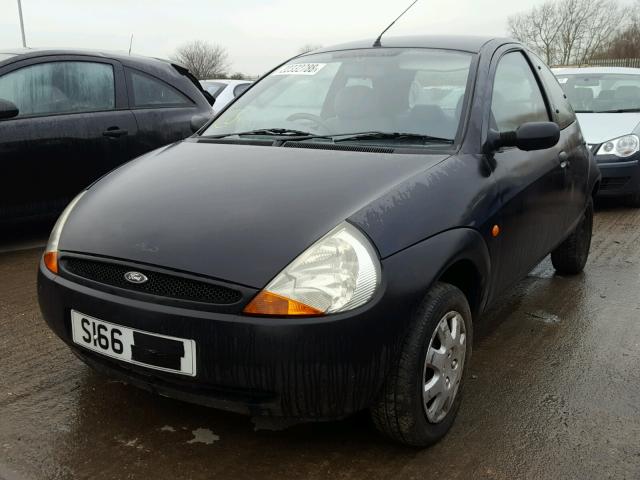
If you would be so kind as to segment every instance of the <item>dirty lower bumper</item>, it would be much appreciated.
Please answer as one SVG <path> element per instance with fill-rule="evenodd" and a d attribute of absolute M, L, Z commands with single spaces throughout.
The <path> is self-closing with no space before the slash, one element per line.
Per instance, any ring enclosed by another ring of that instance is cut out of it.
<path fill-rule="evenodd" d="M 41 262 L 38 280 L 39 301 L 44 318 L 53 331 L 85 362 L 99 371 L 137 386 L 171 397 L 240 413 L 315 419 L 340 418 L 370 406 L 381 387 L 397 344 L 402 322 L 388 322 L 390 313 L 381 294 L 367 307 L 350 313 L 321 318 L 292 319 L 270 318 L 256 318 L 180 308 L 120 296 L 81 285 L 50 273 Z M 72 340 L 70 313 L 72 309 L 105 321 L 158 334 L 196 340 L 197 372 L 195 378 L 159 371 L 109 358 L 74 344 Z"/>
<path fill-rule="evenodd" d="M 623 196 L 633 194 L 640 192 L 640 155 L 636 154 L 627 161 L 604 161 L 598 165 L 602 174 L 602 180 L 598 194 L 600 196 Z"/>

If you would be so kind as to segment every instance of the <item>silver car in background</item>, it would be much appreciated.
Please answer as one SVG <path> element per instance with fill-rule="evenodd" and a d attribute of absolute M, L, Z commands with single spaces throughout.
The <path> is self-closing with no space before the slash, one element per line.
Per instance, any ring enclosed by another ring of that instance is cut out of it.
<path fill-rule="evenodd" d="M 217 79 L 215 80 L 204 80 L 200 81 L 203 88 L 212 95 L 215 101 L 213 108 L 216 113 L 220 112 L 228 103 L 248 89 L 253 82 L 246 80 Z"/>
<path fill-rule="evenodd" d="M 633 207 L 640 207 L 640 68 L 593 67 L 585 68 L 555 68 L 554 72 L 568 99 L 575 110 L 585 138 L 599 165 L 602 175 L 602 181 L 599 192 L 600 196 L 618 197 L 623 198 Z"/>

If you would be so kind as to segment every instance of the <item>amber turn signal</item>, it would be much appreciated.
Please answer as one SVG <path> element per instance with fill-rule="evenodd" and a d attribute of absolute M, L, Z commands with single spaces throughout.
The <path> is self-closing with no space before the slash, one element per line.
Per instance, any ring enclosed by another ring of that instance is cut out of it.
<path fill-rule="evenodd" d="M 54 251 L 49 251 L 44 253 L 44 263 L 48 270 L 49 270 L 53 273 L 58 274 L 58 252 Z"/>
<path fill-rule="evenodd" d="M 320 310 L 297 301 L 266 291 L 262 291 L 244 308 L 244 313 L 248 314 L 257 315 L 297 316 L 298 315 L 319 315 L 324 314 Z"/>

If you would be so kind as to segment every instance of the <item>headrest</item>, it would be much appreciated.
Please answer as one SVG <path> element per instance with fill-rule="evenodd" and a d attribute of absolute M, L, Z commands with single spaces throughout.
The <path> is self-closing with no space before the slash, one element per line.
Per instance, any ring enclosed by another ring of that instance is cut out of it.
<path fill-rule="evenodd" d="M 378 102 L 372 87 L 358 85 L 343 88 L 336 96 L 335 101 L 335 113 L 340 118 L 362 118 L 378 112 Z"/>
<path fill-rule="evenodd" d="M 579 99 L 589 101 L 587 100 L 592 100 L 594 97 L 593 90 L 590 88 L 581 87 L 576 89 L 575 91 L 578 96 Z"/>
<path fill-rule="evenodd" d="M 615 94 L 616 93 L 612 90 L 602 90 L 599 94 L 597 98 L 600 100 L 610 100 L 614 98 Z"/>
<path fill-rule="evenodd" d="M 640 100 L 640 87 L 634 86 L 619 86 L 615 91 L 615 98 L 633 99 L 636 98 Z"/>

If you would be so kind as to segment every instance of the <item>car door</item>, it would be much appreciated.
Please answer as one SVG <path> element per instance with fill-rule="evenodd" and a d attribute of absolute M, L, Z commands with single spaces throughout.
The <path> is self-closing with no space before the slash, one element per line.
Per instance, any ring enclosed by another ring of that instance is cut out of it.
<path fill-rule="evenodd" d="M 572 229 L 582 217 L 588 198 L 591 194 L 588 190 L 589 180 L 590 154 L 575 115 L 572 107 L 556 77 L 538 56 L 528 51 L 528 53 L 545 87 L 551 107 L 553 118 L 561 130 L 560 144 L 562 148 L 560 153 L 561 163 L 566 170 L 566 180 L 570 193 L 568 201 L 564 208 L 568 228 Z"/>
<path fill-rule="evenodd" d="M 137 121 L 139 130 L 135 143 L 135 149 L 139 155 L 151 150 L 185 138 L 193 134 L 191 127 L 191 120 L 200 113 L 196 103 L 185 94 L 160 78 L 133 68 L 125 67 L 129 96 L 130 105 Z"/>
<path fill-rule="evenodd" d="M 0 194 L 0 219 L 58 213 L 72 197 L 102 175 L 128 159 L 128 137 L 136 132 L 136 122 L 127 105 L 122 67 L 116 62 L 101 58 L 68 55 L 42 57 L 8 65 L 0 70 L 0 98 L 13 102 L 19 109 L 18 116 L 0 121 L 0 156 L 2 167 Z"/>
<path fill-rule="evenodd" d="M 494 263 L 495 286 L 499 292 L 526 274 L 556 246 L 566 229 L 565 206 L 569 200 L 570 190 L 567 186 L 565 170 L 561 165 L 560 153 L 563 147 L 559 144 L 546 150 L 525 151 L 512 147 L 502 148 L 492 154 L 491 162 L 495 165 L 494 179 L 500 200 L 498 251 Z M 550 110 L 544 94 L 523 51 L 519 50 L 508 50 L 493 63 L 494 77 L 488 122 L 490 128 L 502 133 L 515 131 L 522 123 L 551 121 Z"/>

